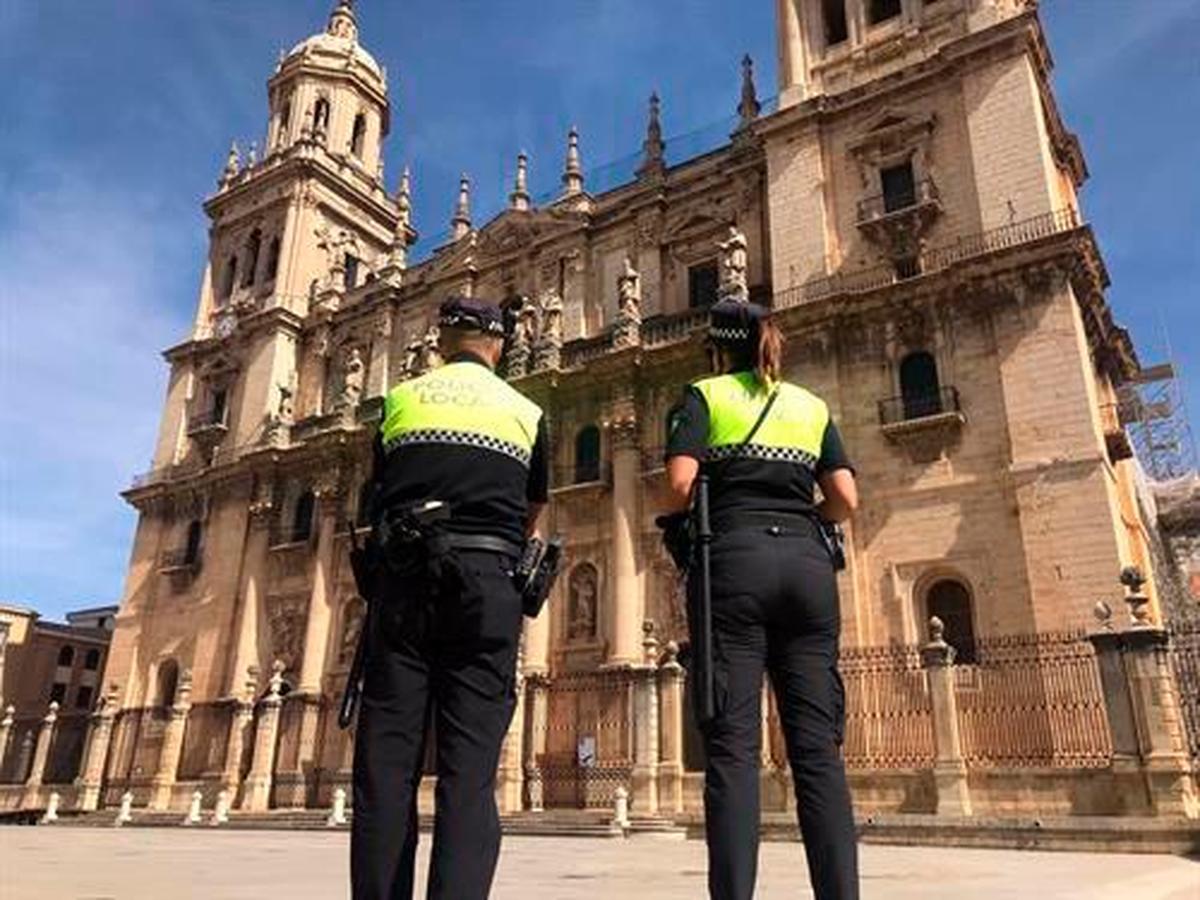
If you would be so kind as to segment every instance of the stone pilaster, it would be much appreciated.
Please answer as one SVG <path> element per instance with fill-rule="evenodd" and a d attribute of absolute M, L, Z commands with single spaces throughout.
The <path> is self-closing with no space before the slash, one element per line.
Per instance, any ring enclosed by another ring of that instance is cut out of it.
<path fill-rule="evenodd" d="M 267 489 L 261 492 L 252 499 L 249 506 L 250 523 L 244 550 L 244 571 L 241 589 L 241 602 L 233 660 L 228 672 L 229 683 L 227 689 L 230 697 L 237 697 L 244 687 L 243 681 L 248 668 L 259 666 L 259 629 L 262 618 L 262 585 L 265 577 L 270 537 L 270 523 L 275 504 Z"/>
<path fill-rule="evenodd" d="M 47 713 L 39 727 L 34 750 L 32 764 L 25 780 L 25 787 L 22 800 L 22 807 L 28 808 L 37 806 L 40 789 L 42 785 L 49 758 L 49 754 L 58 717 L 59 703 L 51 702 Z"/>
<path fill-rule="evenodd" d="M 257 667 L 252 666 L 247 669 L 242 695 L 232 698 L 233 707 L 222 777 L 222 788 L 227 793 L 231 803 L 237 798 L 241 783 L 241 767 L 247 740 L 252 738 L 251 731 L 255 696 L 257 692 L 258 676 Z"/>
<path fill-rule="evenodd" d="M 612 493 L 612 566 L 613 578 L 610 650 L 608 666 L 632 666 L 641 662 L 640 629 L 643 618 L 643 600 L 639 579 L 638 551 L 639 523 L 638 507 L 640 460 L 637 438 L 637 421 L 631 409 L 615 417 L 610 423 L 613 486 Z"/>
<path fill-rule="evenodd" d="M 3 719 L 0 719 L 0 782 L 7 771 L 7 763 L 12 742 L 15 707 L 10 703 L 5 709 Z"/>
<path fill-rule="evenodd" d="M 148 808 L 154 810 L 166 810 L 170 808 L 172 796 L 182 752 L 188 717 L 191 706 L 192 674 L 189 668 L 181 674 L 175 698 L 164 732 L 157 770 L 152 779 L 151 793 Z"/>
<path fill-rule="evenodd" d="M 683 799 L 684 685 L 686 673 L 677 660 L 678 646 L 673 642 L 668 642 L 665 657 L 658 671 L 659 727 L 660 738 L 659 757 L 659 807 L 662 812 L 670 815 L 683 813 Z"/>
<path fill-rule="evenodd" d="M 91 716 L 91 724 L 79 782 L 78 808 L 85 811 L 93 811 L 98 808 L 117 709 L 115 685 L 106 696 L 102 697 L 98 706 Z"/>
<path fill-rule="evenodd" d="M 638 667 L 633 699 L 634 705 L 633 731 L 634 737 L 634 761 L 631 777 L 631 799 L 633 812 L 640 817 L 657 816 L 659 809 L 658 782 L 658 768 L 660 748 L 658 715 L 657 666 L 658 642 L 653 634 L 653 623 L 648 621 L 644 623 L 643 664 Z"/>
<path fill-rule="evenodd" d="M 921 649 L 922 663 L 925 668 L 931 699 L 936 754 L 934 772 L 937 795 L 937 811 L 939 815 L 968 816 L 973 813 L 967 778 L 967 767 L 962 753 L 953 668 L 955 650 L 944 641 L 944 625 L 936 616 L 930 620 L 930 642 Z"/>
<path fill-rule="evenodd" d="M 281 691 L 283 683 L 282 674 L 285 666 L 277 660 L 274 665 L 268 695 L 260 702 L 260 712 L 256 730 L 251 768 L 244 785 L 240 809 L 251 812 L 264 812 L 270 808 L 270 803 L 282 700 Z"/>

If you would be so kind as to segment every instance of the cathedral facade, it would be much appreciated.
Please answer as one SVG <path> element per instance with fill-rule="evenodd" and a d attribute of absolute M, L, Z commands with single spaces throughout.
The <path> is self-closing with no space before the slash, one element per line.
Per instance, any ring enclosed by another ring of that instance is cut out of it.
<path fill-rule="evenodd" d="M 350 783 L 351 741 L 333 721 L 362 618 L 347 557 L 383 394 L 398 381 L 436 365 L 436 306 L 453 292 L 524 304 L 504 362 L 507 377 L 548 412 L 555 458 L 549 529 L 566 537 L 566 565 L 549 605 L 523 633 L 521 697 L 496 788 L 505 811 L 608 806 L 619 787 L 631 791 L 635 813 L 677 815 L 699 808 L 700 763 L 675 645 L 685 630 L 678 582 L 652 521 L 664 502 L 664 416 L 685 382 L 702 374 L 704 307 L 719 295 L 743 296 L 771 306 L 787 337 L 785 374 L 826 398 L 856 464 L 862 495 L 840 581 L 849 718 L 847 752 L 860 808 L 930 810 L 949 802 L 937 680 L 923 669 L 921 647 L 950 645 L 962 730 L 955 770 L 978 810 L 1062 809 L 1119 781 L 1090 645 L 1079 637 L 1125 565 L 1150 566 L 1115 395 L 1138 361 L 1105 301 L 1106 269 L 1076 200 L 1087 166 L 1055 103 L 1044 31 L 1031 0 L 778 0 L 779 99 L 766 110 L 745 61 L 737 127 L 720 149 L 668 165 L 654 98 L 640 164 L 619 187 L 590 193 L 575 131 L 565 137 L 561 193 L 549 203 L 533 203 L 522 156 L 508 209 L 482 225 L 471 220 L 470 183 L 464 176 L 446 244 L 417 262 L 408 172 L 388 191 L 380 163 L 391 120 L 385 71 L 360 43 L 358 12 L 342 0 L 323 31 L 283 56 L 268 84 L 269 137 L 259 153 L 234 150 L 207 202 L 211 241 L 192 334 L 164 354 L 171 369 L 153 467 L 123 495 L 140 513 L 105 680 L 106 694 L 79 782 L 92 803 L 184 809 L 194 791 L 244 811 L 323 806 Z M 764 693 L 764 786 L 768 807 L 787 808 L 772 704 Z M 994 694 L 1013 682 L 1006 664 L 1054 657 L 1061 668 L 1033 681 L 1034 704 Z M 1151 579 L 1140 612 L 1153 622 L 1158 609 Z M 1081 696 L 1078 721 L 1059 714 Z"/>

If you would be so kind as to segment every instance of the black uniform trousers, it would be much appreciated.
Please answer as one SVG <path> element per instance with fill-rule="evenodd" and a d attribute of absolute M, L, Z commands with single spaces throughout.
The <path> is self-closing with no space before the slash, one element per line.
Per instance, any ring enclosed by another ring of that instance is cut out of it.
<path fill-rule="evenodd" d="M 427 896 L 436 900 L 484 900 L 489 893 L 499 853 L 500 829 L 494 791 L 499 752 L 515 707 L 515 674 L 517 645 L 522 616 L 521 601 L 511 579 L 512 559 L 493 552 L 457 550 L 445 556 L 435 591 L 423 590 L 421 577 L 389 575 L 368 638 L 368 660 L 355 744 L 351 863 L 354 900 L 408 900 L 413 896 L 415 859 L 418 838 L 417 799 L 429 722 L 434 722 L 437 778 L 435 823 Z"/>
<path fill-rule="evenodd" d="M 711 555 L 713 625 L 717 716 L 702 729 L 707 757 L 705 803 L 710 895 L 715 900 L 751 900 L 756 882 L 760 823 L 761 693 L 765 669 L 774 689 L 794 783 L 798 817 L 816 900 L 858 900 L 856 831 L 840 747 L 844 729 L 844 690 L 837 670 L 839 613 L 835 576 L 828 552 L 811 523 L 802 519 L 798 525 L 736 527 L 715 537 Z M 694 574 L 689 589 L 697 587 Z"/>

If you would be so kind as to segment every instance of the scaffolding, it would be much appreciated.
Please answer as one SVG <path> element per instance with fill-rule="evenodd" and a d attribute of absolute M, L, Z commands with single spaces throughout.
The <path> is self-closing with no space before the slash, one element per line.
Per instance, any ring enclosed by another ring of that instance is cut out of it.
<path fill-rule="evenodd" d="M 1197 464 L 1196 448 L 1184 402 L 1182 389 L 1173 361 L 1168 361 L 1142 369 L 1121 390 L 1119 412 L 1122 424 L 1127 427 L 1139 462 L 1153 482 L 1166 482 L 1185 477 L 1196 472 Z"/>

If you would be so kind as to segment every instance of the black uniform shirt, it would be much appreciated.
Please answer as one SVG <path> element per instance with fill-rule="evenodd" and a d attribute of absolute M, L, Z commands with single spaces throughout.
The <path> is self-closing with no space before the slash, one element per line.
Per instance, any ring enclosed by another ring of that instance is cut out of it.
<path fill-rule="evenodd" d="M 455 532 L 496 536 L 518 543 L 523 542 L 529 503 L 547 503 L 550 465 L 546 420 L 544 414 L 540 420 L 528 468 L 513 457 L 477 446 L 449 443 L 443 444 L 425 443 L 401 445 L 385 453 L 380 435 L 375 439 L 374 492 L 373 515 L 391 506 L 401 506 L 426 500 L 440 500 L 450 505 L 452 518 L 447 528 Z M 449 360 L 485 365 L 483 360 L 472 354 L 464 353 Z"/>
<path fill-rule="evenodd" d="M 839 433 L 831 418 L 824 431 L 820 454 L 813 468 L 795 462 L 754 459 L 728 459 L 709 461 L 705 460 L 709 430 L 709 411 L 706 401 L 699 391 L 690 386 L 685 389 L 683 400 L 669 413 L 665 457 L 689 456 L 701 461 L 701 471 L 710 477 L 710 513 L 712 517 L 735 512 L 806 513 L 815 509 L 814 490 L 815 479 L 826 472 L 842 468 L 853 469 Z"/>

